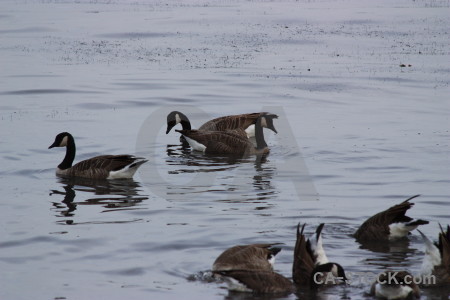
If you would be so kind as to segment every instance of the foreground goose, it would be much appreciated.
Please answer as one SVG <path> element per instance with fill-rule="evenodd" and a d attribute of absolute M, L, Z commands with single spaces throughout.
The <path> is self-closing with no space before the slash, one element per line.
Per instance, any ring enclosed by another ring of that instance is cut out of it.
<path fill-rule="evenodd" d="M 297 238 L 294 253 L 293 274 L 293 282 L 289 279 L 278 273 L 273 271 L 271 267 L 266 267 L 263 269 L 244 269 L 241 264 L 236 265 L 237 269 L 219 270 L 213 270 L 214 273 L 222 276 L 226 280 L 231 291 L 247 292 L 251 292 L 255 294 L 290 294 L 302 288 L 316 288 L 321 285 L 333 284 L 346 280 L 344 269 L 338 264 L 329 262 L 322 247 L 321 236 L 321 231 L 324 225 L 323 223 L 318 227 L 315 234 L 307 240 L 303 234 L 304 224 L 300 233 L 300 223 L 297 227 Z M 261 257 L 256 261 L 262 261 Z M 274 244 L 265 244 L 269 246 Z"/>
<path fill-rule="evenodd" d="M 408 209 L 410 209 L 414 204 L 409 201 L 421 195 L 415 195 L 396 205 L 371 217 L 363 223 L 355 233 L 355 238 L 359 241 L 382 240 L 393 240 L 407 236 L 409 232 L 415 229 L 420 225 L 428 224 L 428 221 L 419 219 L 413 219 L 405 215 Z"/>
<path fill-rule="evenodd" d="M 450 286 L 450 226 L 447 226 L 447 230 L 445 232 L 440 226 L 441 231 L 439 234 L 438 243 L 434 243 L 419 230 L 418 230 L 424 241 L 426 246 L 425 255 L 420 272 L 421 274 L 421 284 L 428 286 Z M 425 280 L 430 277 L 435 282 Z"/>
<path fill-rule="evenodd" d="M 373 283 L 369 294 L 378 298 L 391 300 L 392 299 L 420 299 L 420 289 L 414 281 L 414 277 L 409 273 L 405 271 L 389 271 L 382 273 L 378 276 L 377 280 Z"/>
<path fill-rule="evenodd" d="M 263 115 L 269 115 L 265 112 L 261 112 L 259 113 L 254 113 L 235 115 L 225 116 L 213 119 L 207 122 L 200 126 L 198 130 L 203 131 L 224 131 L 228 130 L 241 129 L 246 132 L 247 137 L 251 137 L 255 136 L 254 125 L 259 117 Z M 181 124 L 183 130 L 191 130 L 191 124 L 187 116 L 182 113 L 178 111 L 173 111 L 167 115 L 167 126 L 166 135 L 170 132 L 172 128 L 178 124 Z M 276 134 L 277 132 L 272 123 L 272 126 L 267 128 L 273 130 Z M 277 115 L 271 114 L 273 118 L 277 118 Z"/>
<path fill-rule="evenodd" d="M 272 246 L 278 245 L 278 243 L 273 244 L 261 244 L 241 245 L 232 247 L 224 251 L 214 262 L 212 270 L 215 271 L 240 270 L 259 270 L 272 271 L 275 257 L 281 250 L 281 248 Z"/>
<path fill-rule="evenodd" d="M 336 263 L 329 261 L 322 246 L 322 238 L 321 233 L 325 223 L 321 223 L 317 228 L 315 233 L 306 239 L 303 233 L 306 224 L 303 224 L 300 231 L 300 223 L 297 227 L 297 238 L 294 253 L 293 276 L 294 283 L 298 286 L 305 287 L 316 288 L 322 285 L 336 284 L 346 282 L 347 279 L 343 267 Z"/>
<path fill-rule="evenodd" d="M 139 167 L 148 160 L 130 155 L 107 155 L 97 156 L 80 162 L 72 166 L 75 156 L 76 148 L 73 136 L 67 132 L 62 132 L 56 136 L 54 143 L 48 148 L 61 147 L 66 147 L 66 154 L 63 161 L 58 166 L 56 170 L 57 175 L 72 177 L 82 177 L 94 179 L 117 179 L 132 178 Z"/>
<path fill-rule="evenodd" d="M 193 150 L 206 153 L 223 154 L 240 154 L 244 155 L 257 154 L 265 154 L 269 153 L 269 149 L 264 139 L 263 128 L 273 128 L 273 119 L 278 117 L 276 115 L 270 114 L 263 114 L 256 120 L 255 127 L 256 148 L 253 144 L 246 136 L 244 130 L 240 129 L 221 131 L 182 130 L 175 130 L 184 136 Z"/>

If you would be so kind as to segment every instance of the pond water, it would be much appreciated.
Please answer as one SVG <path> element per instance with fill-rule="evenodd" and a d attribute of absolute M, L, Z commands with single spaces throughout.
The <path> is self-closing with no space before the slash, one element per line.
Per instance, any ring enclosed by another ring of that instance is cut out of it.
<path fill-rule="evenodd" d="M 406 269 L 417 274 L 423 257 L 424 244 L 416 231 L 409 240 L 374 249 L 360 245 L 350 236 L 366 218 L 415 194 L 421 194 L 408 214 L 431 221 L 422 232 L 436 240 L 439 226 L 450 223 L 449 95 L 450 55 L 448 45 L 449 1 L 269 1 L 181 2 L 137 1 L 1 1 L 0 6 L 0 189 L 0 299 L 251 299 L 252 295 L 230 294 L 223 283 L 209 282 L 204 278 L 216 257 L 229 246 L 253 243 L 283 243 L 275 270 L 290 277 L 296 224 L 307 222 L 306 232 L 313 232 L 318 224 L 325 221 L 324 246 L 330 259 L 340 263 L 349 272 L 379 272 L 389 269 Z M 279 133 L 264 132 L 271 151 L 267 158 L 207 156 L 182 149 L 176 131 L 165 135 L 167 114 L 174 109 L 186 113 L 195 128 L 214 117 L 267 110 L 280 116 L 274 123 Z M 149 159 L 132 180 L 107 181 L 56 178 L 55 169 L 64 156 L 64 149 L 47 149 L 59 132 L 72 132 L 78 147 L 76 162 L 100 154 L 137 154 Z M 357 299 L 368 298 L 369 283 L 357 282 L 320 291 L 317 295 L 291 295 L 284 298 Z M 449 291 L 444 289 L 424 289 L 424 299 L 448 299 Z"/>

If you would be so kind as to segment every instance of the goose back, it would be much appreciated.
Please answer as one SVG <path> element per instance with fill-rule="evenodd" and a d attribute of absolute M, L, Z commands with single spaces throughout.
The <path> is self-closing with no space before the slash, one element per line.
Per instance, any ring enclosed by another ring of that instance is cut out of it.
<path fill-rule="evenodd" d="M 391 207 L 381 212 L 376 214 L 365 221 L 354 234 L 355 238 L 360 241 L 381 240 L 389 239 L 391 231 L 390 224 L 402 223 L 406 224 L 410 222 L 410 226 L 415 227 L 410 229 L 411 230 L 420 225 L 427 224 L 430 222 L 423 220 L 414 220 L 408 216 L 406 216 L 406 212 L 415 204 L 409 201 L 421 195 L 415 195 L 398 204 Z"/>
<path fill-rule="evenodd" d="M 262 244 L 240 245 L 232 247 L 226 250 L 220 255 L 217 258 L 213 264 L 212 270 L 216 271 L 239 270 L 263 270 L 268 271 L 272 270 L 275 257 L 282 248 L 274 247 L 277 243 L 274 244 Z"/>

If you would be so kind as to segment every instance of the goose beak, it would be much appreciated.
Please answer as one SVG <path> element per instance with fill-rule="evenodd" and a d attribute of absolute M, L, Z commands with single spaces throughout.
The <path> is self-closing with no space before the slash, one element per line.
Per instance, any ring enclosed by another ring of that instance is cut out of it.
<path fill-rule="evenodd" d="M 50 149 L 56 147 L 57 145 L 56 146 L 54 142 L 53 144 L 48 147 L 48 149 Z"/>
<path fill-rule="evenodd" d="M 274 132 L 275 132 L 276 135 L 278 133 L 274 126 L 273 125 L 268 128 L 270 129 Z"/>

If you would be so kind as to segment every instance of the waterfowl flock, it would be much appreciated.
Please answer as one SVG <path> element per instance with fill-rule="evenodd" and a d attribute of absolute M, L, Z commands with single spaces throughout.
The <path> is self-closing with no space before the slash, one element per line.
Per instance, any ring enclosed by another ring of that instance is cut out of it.
<path fill-rule="evenodd" d="M 211 271 L 215 279 L 227 282 L 230 291 L 249 292 L 256 294 L 289 294 L 304 290 L 315 290 L 328 285 L 347 284 L 348 278 L 343 267 L 339 263 L 329 261 L 323 247 L 322 231 L 325 224 L 320 224 L 312 234 L 305 236 L 305 224 L 298 223 L 296 231 L 296 239 L 293 256 L 292 277 L 288 278 L 274 271 L 275 256 L 281 251 L 280 243 L 269 243 L 233 246 L 220 254 L 214 262 Z M 420 275 L 414 276 L 406 270 L 387 270 L 379 275 L 370 287 L 369 295 L 384 299 L 420 299 L 420 286 L 450 286 L 450 225 L 445 230 L 440 226 L 438 242 L 434 243 L 416 227 L 430 223 L 426 220 L 409 218 L 405 213 L 415 204 L 410 201 L 420 195 L 415 195 L 400 203 L 370 217 L 357 229 L 353 236 L 356 241 L 362 244 L 367 242 L 390 243 L 395 240 L 408 238 L 412 231 L 416 229 L 424 241 L 425 251 Z M 266 112 L 243 114 L 220 117 L 206 122 L 197 129 L 193 129 L 187 116 L 180 112 L 174 111 L 167 115 L 167 135 L 178 123 L 183 128 L 174 130 L 181 134 L 180 140 L 185 147 L 189 146 L 193 151 L 224 155 L 267 155 L 270 151 L 264 137 L 263 129 L 267 128 L 277 133 L 273 121 L 279 117 L 275 114 Z M 126 154 L 118 155 L 101 155 L 73 164 L 76 152 L 74 136 L 67 132 L 58 133 L 49 148 L 66 147 L 65 159 L 56 167 L 56 174 L 65 177 L 79 177 L 91 179 L 119 179 L 132 178 L 140 166 L 149 160 L 144 158 Z M 435 279 L 431 282 L 420 280 L 426 277 Z"/>

